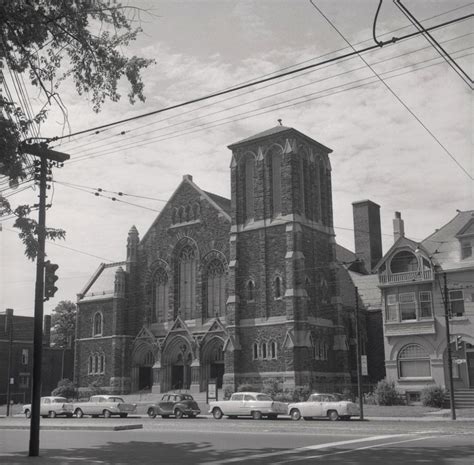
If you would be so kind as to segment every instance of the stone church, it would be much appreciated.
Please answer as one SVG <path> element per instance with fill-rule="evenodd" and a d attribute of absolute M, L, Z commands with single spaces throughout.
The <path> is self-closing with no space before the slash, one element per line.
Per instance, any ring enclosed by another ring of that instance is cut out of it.
<path fill-rule="evenodd" d="M 127 393 L 145 389 L 162 392 L 178 388 L 199 392 L 205 390 L 210 379 L 216 379 L 218 385 L 235 389 L 242 384 L 262 385 L 266 380 L 276 379 L 286 387 L 305 386 L 339 386 L 351 382 L 348 329 L 337 277 L 336 246 L 333 225 L 330 149 L 295 129 L 281 125 L 230 145 L 231 200 L 203 190 L 186 174 L 152 225 L 141 237 L 134 225 L 128 232 L 125 261 L 101 265 L 78 296 L 75 380 L 82 388 L 94 382 L 115 393 Z"/>

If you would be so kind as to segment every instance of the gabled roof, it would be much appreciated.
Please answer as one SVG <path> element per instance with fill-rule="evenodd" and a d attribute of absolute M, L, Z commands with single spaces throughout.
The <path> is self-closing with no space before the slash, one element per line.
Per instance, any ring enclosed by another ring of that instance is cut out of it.
<path fill-rule="evenodd" d="M 446 224 L 422 241 L 421 244 L 438 263 L 444 270 L 470 267 L 474 267 L 474 256 L 461 260 L 461 249 L 459 240 L 459 236 L 470 234 L 471 228 L 474 228 L 474 210 L 460 212 Z"/>
<path fill-rule="evenodd" d="M 379 261 L 374 268 L 373 271 L 377 272 L 380 267 L 387 259 L 392 254 L 394 250 L 399 249 L 397 248 L 407 247 L 414 251 L 421 246 L 419 243 L 407 238 L 403 236 L 398 239 Z M 428 251 L 426 251 L 428 255 Z"/>
<path fill-rule="evenodd" d="M 118 269 L 126 266 L 126 261 L 118 262 L 107 264 L 102 263 L 94 273 L 82 290 L 78 296 L 81 301 L 99 299 L 97 298 L 111 297 L 114 295 L 115 279 L 115 275 Z"/>
<path fill-rule="evenodd" d="M 196 190 L 199 195 L 204 198 L 212 205 L 221 213 L 223 214 L 226 219 L 231 220 L 230 213 L 230 200 L 215 194 L 210 193 L 203 190 L 193 182 L 192 176 L 188 175 L 184 175 L 181 182 L 170 197 L 167 203 L 152 223 L 147 231 L 143 236 L 140 241 L 142 244 L 154 226 L 159 220 L 166 210 L 166 206 L 170 203 L 177 194 L 183 185 L 186 183 Z"/>
<path fill-rule="evenodd" d="M 231 150 L 237 146 L 242 145 L 253 142 L 260 139 L 264 139 L 274 135 L 286 132 L 289 134 L 297 135 L 307 140 L 311 143 L 316 145 L 328 153 L 332 153 L 332 149 L 329 148 L 320 143 L 297 130 L 291 127 L 288 127 L 279 125 L 274 127 L 258 133 L 234 143 L 227 147 Z"/>
<path fill-rule="evenodd" d="M 230 215 L 231 211 L 231 200 L 216 194 L 211 193 L 207 191 L 202 191 L 208 196 L 226 212 Z"/>

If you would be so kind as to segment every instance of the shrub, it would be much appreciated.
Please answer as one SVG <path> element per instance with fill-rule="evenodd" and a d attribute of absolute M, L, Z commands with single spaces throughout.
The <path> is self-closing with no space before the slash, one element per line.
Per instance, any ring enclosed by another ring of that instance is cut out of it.
<path fill-rule="evenodd" d="M 264 385 L 262 391 L 263 392 L 269 395 L 273 398 L 274 398 L 278 395 L 283 394 L 283 388 L 282 384 L 278 380 L 274 378 L 271 378 L 264 381 Z"/>
<path fill-rule="evenodd" d="M 225 400 L 230 399 L 231 396 L 234 392 L 234 390 L 230 385 L 226 385 L 224 389 L 224 398 Z"/>
<path fill-rule="evenodd" d="M 395 381 L 389 381 L 384 379 L 384 380 L 379 381 L 375 389 L 374 394 L 378 405 L 388 406 L 395 405 L 400 405 L 401 403 L 400 395 L 395 386 Z"/>
<path fill-rule="evenodd" d="M 291 399 L 295 402 L 301 402 L 306 401 L 311 393 L 310 387 L 306 386 L 296 386 L 292 394 L 293 399 Z"/>
<path fill-rule="evenodd" d="M 239 384 L 237 391 L 240 392 L 259 392 L 260 390 L 259 388 L 251 384 L 241 384 L 240 386 Z"/>
<path fill-rule="evenodd" d="M 439 386 L 432 386 L 426 388 L 422 390 L 421 395 L 421 399 L 422 405 L 432 407 L 441 408 L 443 407 L 446 393 L 446 390 Z"/>
<path fill-rule="evenodd" d="M 77 390 L 75 385 L 70 379 L 65 378 L 57 382 L 57 386 L 51 393 L 52 396 L 57 396 L 64 397 L 69 399 L 77 397 Z"/>
<path fill-rule="evenodd" d="M 94 381 L 88 385 L 88 391 L 90 392 L 90 396 L 99 395 L 103 394 L 106 392 L 104 388 L 101 386 L 100 385 L 98 381 Z"/>

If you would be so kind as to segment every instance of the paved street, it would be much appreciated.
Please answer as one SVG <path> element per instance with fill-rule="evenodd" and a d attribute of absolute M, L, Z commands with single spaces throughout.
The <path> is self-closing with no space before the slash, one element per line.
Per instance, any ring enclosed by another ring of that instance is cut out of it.
<path fill-rule="evenodd" d="M 471 464 L 474 460 L 474 422 L 418 421 L 398 422 L 386 421 L 348 422 L 308 421 L 292 422 L 284 418 L 278 421 L 226 420 L 218 421 L 208 418 L 189 420 L 153 420 L 138 417 L 125 420 L 42 420 L 43 425 L 56 425 L 63 427 L 81 422 L 85 430 L 75 431 L 62 430 L 41 432 L 41 457 L 37 459 L 27 458 L 29 434 L 27 430 L 2 430 L 0 436 L 0 463 L 17 464 L 33 463 L 54 465 L 74 463 L 101 464 L 146 464 L 150 463 L 173 464 L 268 464 L 281 465 L 290 463 L 357 464 L 427 463 L 432 464 Z M 87 431 L 89 425 L 113 424 L 143 424 L 143 430 L 119 431 Z"/>

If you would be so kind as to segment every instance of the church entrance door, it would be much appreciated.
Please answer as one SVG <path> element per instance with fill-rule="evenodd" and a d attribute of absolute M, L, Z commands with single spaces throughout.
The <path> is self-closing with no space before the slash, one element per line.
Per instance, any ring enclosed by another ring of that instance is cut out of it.
<path fill-rule="evenodd" d="M 184 365 L 173 365 L 172 368 L 172 374 L 171 385 L 172 389 L 183 389 L 184 379 Z"/>
<path fill-rule="evenodd" d="M 210 379 L 216 379 L 217 387 L 218 389 L 222 388 L 223 383 L 224 367 L 224 363 L 211 363 L 210 368 Z"/>
<path fill-rule="evenodd" d="M 144 390 L 151 389 L 153 384 L 153 378 L 152 367 L 148 366 L 145 367 L 141 366 L 143 367 L 139 367 L 139 372 L 138 389 L 140 390 Z"/>

